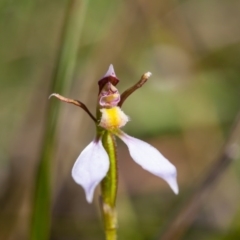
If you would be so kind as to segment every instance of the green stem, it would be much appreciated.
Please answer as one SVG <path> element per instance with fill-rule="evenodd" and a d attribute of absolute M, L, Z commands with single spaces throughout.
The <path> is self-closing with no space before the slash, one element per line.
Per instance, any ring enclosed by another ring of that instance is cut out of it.
<path fill-rule="evenodd" d="M 115 207 L 116 198 L 117 190 L 117 184 L 118 180 L 117 171 L 117 163 L 116 144 L 115 139 L 112 133 L 106 131 L 103 136 L 102 139 L 103 145 L 105 149 L 108 154 L 110 163 L 110 167 L 108 172 L 106 176 L 101 183 L 102 199 L 102 209 L 104 221 L 106 240 L 116 240 L 117 238 L 117 232 L 116 234 L 117 226 L 117 215 Z"/>

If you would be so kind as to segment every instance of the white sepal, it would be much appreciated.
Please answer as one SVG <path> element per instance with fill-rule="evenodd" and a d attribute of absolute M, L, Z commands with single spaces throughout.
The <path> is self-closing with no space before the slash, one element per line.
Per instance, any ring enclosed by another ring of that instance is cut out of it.
<path fill-rule="evenodd" d="M 117 135 L 127 146 L 129 150 L 130 154 L 134 161 L 138 164 L 144 169 L 159 177 L 160 177 L 166 181 L 174 192 L 176 194 L 178 194 L 177 173 L 175 166 L 171 163 L 155 148 L 149 144 L 143 141 L 130 136 L 121 131 L 118 131 Z"/>
<path fill-rule="evenodd" d="M 109 167 L 109 158 L 102 144 L 101 140 L 95 140 L 90 143 L 81 153 L 77 159 L 73 167 L 72 172 L 72 176 L 76 183 L 77 183 L 83 187 L 85 191 L 87 202 L 91 203 L 93 199 L 94 191 L 96 187 L 106 175 L 108 171 Z"/>
<path fill-rule="evenodd" d="M 106 73 L 103 77 L 103 78 L 106 77 L 113 76 L 111 77 L 116 77 L 116 76 L 113 65 L 111 63 L 110 65 L 107 72 Z"/>

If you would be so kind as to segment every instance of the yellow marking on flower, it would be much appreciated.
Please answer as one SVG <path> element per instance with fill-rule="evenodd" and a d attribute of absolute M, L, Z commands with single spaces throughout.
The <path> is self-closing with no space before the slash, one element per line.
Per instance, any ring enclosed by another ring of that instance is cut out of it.
<path fill-rule="evenodd" d="M 112 107 L 114 108 L 105 109 L 107 108 L 100 109 L 100 110 L 102 114 L 101 120 L 99 125 L 104 128 L 108 130 L 111 130 L 123 127 L 129 120 L 129 117 L 118 107 Z"/>
<path fill-rule="evenodd" d="M 115 101 L 117 101 L 117 104 L 120 100 L 120 96 L 119 93 L 114 93 L 116 94 L 112 94 L 105 96 L 101 97 L 101 104 L 102 104 L 106 103 L 104 104 L 109 105 L 111 106 L 110 104 Z M 103 104 L 102 106 L 104 106 Z"/>

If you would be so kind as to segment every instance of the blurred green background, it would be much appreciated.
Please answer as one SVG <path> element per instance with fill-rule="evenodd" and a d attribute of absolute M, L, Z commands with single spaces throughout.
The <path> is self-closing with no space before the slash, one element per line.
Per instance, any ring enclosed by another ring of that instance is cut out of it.
<path fill-rule="evenodd" d="M 218 157 L 240 107 L 240 2 L 236 0 L 167 0 L 137 1 L 37 0 L 0 0 L 0 130 L 0 240 L 21 240 L 30 239 L 37 178 L 43 149 L 46 149 L 46 125 L 49 118 L 49 104 L 55 105 L 59 104 L 56 99 L 47 100 L 55 82 L 62 78 L 61 69 L 68 65 L 70 69 L 59 93 L 71 98 L 81 100 L 94 114 L 98 89 L 97 82 L 105 73 L 112 62 L 120 82 L 117 88 L 122 92 L 139 80 L 142 74 L 149 71 L 153 74 L 148 83 L 136 92 L 124 103 L 123 110 L 132 119 L 124 129 L 127 133 L 150 143 L 159 149 L 177 168 L 180 194 L 176 197 L 164 182 L 144 171 L 131 160 L 127 150 L 123 143 L 118 143 L 119 167 L 119 191 L 117 204 L 119 216 L 119 239 L 160 239 L 179 211 Z M 98 204 L 98 190 L 93 205 L 87 204 L 82 188 L 74 183 L 71 177 L 71 168 L 78 155 L 93 138 L 95 129 L 89 117 L 79 108 L 61 102 L 59 114 L 55 114 L 53 140 L 49 146 L 53 153 L 49 161 L 50 179 L 48 183 L 51 197 L 50 240 L 93 240 L 104 239 L 103 229 Z M 238 157 L 224 172 L 211 187 L 194 216 L 194 220 L 182 235 L 173 239 L 184 239 L 189 240 L 240 239 L 240 166 Z M 61 53 L 63 46 L 68 40 L 69 45 L 65 44 L 65 55 Z M 44 195 L 37 195 L 40 200 L 49 197 Z M 62 55 L 63 62 L 58 63 Z M 70 19 L 76 13 L 76 18 Z M 56 71 L 60 74 L 57 78 Z"/>

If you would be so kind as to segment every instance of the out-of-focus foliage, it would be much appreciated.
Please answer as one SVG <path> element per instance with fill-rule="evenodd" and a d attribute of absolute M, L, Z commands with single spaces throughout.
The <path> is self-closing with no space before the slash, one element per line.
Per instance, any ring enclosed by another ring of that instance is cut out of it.
<path fill-rule="evenodd" d="M 106 71 L 110 63 L 114 65 L 116 73 L 120 80 L 118 90 L 123 91 L 138 81 L 141 75 L 149 70 L 153 74 L 148 83 L 131 96 L 124 104 L 123 109 L 131 118 L 124 130 L 130 134 L 142 138 L 157 147 L 178 169 L 180 192 L 179 196 L 174 196 L 167 187 L 165 183 L 141 169 L 132 162 L 124 145 L 119 142 L 119 159 L 120 181 L 118 203 L 120 239 L 160 239 L 161 234 L 199 181 L 206 173 L 217 157 L 240 107 L 240 2 L 236 0 L 225 1 L 221 0 L 149 1 L 104 1 L 89 1 L 85 14 L 75 69 L 73 78 L 65 90 L 67 96 L 85 102 L 94 114 L 97 97 L 97 81 Z M 1 0 L 0 5 L 0 124 L 1 128 L 0 151 L 0 239 L 28 240 L 31 223 L 32 204 L 35 180 L 41 148 L 46 111 L 49 103 L 47 99 L 59 54 L 61 36 L 68 4 L 67 0 L 35 1 L 25 0 L 11 1 Z M 70 172 L 74 161 L 93 136 L 95 130 L 93 125 L 82 110 L 63 103 L 57 127 L 57 140 L 51 165 L 52 213 L 51 239 L 62 240 L 87 239 L 104 239 L 98 211 L 98 193 L 94 204 L 88 205 L 85 201 L 83 190 L 72 181 Z M 208 239 L 240 239 L 239 225 L 240 171 L 239 159 L 235 160 L 212 188 L 191 226 L 183 239 L 189 240 Z"/>

